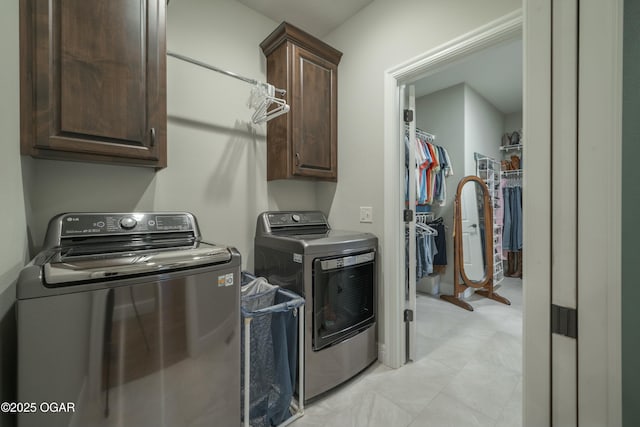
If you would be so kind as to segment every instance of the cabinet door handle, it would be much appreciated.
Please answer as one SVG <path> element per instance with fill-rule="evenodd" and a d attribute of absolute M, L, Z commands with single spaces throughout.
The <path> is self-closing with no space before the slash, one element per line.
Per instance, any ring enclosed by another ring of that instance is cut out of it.
<path fill-rule="evenodd" d="M 296 162 L 296 166 L 299 166 L 300 164 L 300 157 L 299 153 L 296 152 L 295 155 Z"/>
<path fill-rule="evenodd" d="M 152 148 L 155 144 L 156 135 L 156 131 L 155 128 L 151 128 L 150 131 L 150 145 Z"/>

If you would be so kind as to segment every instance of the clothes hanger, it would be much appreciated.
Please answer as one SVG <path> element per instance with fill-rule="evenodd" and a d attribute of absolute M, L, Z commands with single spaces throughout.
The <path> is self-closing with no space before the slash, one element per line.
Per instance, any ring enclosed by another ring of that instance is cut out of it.
<path fill-rule="evenodd" d="M 427 225 L 417 222 L 415 224 L 417 228 L 425 232 L 425 234 L 430 235 L 437 236 L 437 231 Z"/>
<path fill-rule="evenodd" d="M 270 84 L 259 83 L 252 89 L 249 101 L 249 106 L 256 109 L 252 116 L 252 121 L 256 124 L 263 123 L 290 111 L 290 107 L 286 102 L 286 100 L 276 97 L 275 94 L 276 90 L 274 86 Z"/>
<path fill-rule="evenodd" d="M 254 123 L 260 123 L 268 121 L 274 118 L 289 112 L 290 107 L 285 100 L 278 98 L 271 98 L 268 104 L 265 109 L 265 113 L 260 117 L 258 121 L 254 121 Z M 274 108 L 270 108 L 275 105 L 277 105 Z"/>

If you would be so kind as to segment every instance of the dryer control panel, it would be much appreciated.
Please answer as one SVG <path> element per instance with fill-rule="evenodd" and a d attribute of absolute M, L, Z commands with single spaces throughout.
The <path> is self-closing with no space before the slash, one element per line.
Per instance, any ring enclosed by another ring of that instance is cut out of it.
<path fill-rule="evenodd" d="M 298 212 L 268 212 L 266 217 L 271 228 L 276 228 L 287 227 L 308 226 L 312 226 L 316 227 L 321 226 L 328 227 L 328 223 L 323 213 L 318 211 L 302 211 Z"/>

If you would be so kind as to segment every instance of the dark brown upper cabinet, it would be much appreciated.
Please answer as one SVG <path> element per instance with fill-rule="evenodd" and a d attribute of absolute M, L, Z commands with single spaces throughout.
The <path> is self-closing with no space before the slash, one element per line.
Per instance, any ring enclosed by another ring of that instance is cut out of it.
<path fill-rule="evenodd" d="M 166 167 L 166 47 L 165 36 L 166 0 L 20 0 L 21 132 L 21 154 L 41 158 L 125 164 L 161 168 Z"/>
<path fill-rule="evenodd" d="M 307 178 L 331 181 L 337 181 L 337 69 L 342 53 L 289 23 L 284 22 L 260 44 L 267 59 L 267 79 L 270 84 L 287 91 L 286 98 L 291 108 L 289 113 L 271 120 L 267 124 L 267 179 Z"/>

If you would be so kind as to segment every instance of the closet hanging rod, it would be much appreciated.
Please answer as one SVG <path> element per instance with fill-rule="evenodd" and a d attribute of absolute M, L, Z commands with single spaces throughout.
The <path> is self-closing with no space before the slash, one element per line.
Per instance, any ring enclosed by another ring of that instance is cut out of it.
<path fill-rule="evenodd" d="M 415 213 L 416 219 L 421 219 L 422 217 L 426 217 L 430 219 L 433 219 L 434 217 L 434 213 L 432 212 L 417 212 Z"/>
<path fill-rule="evenodd" d="M 167 56 L 170 56 L 210 70 L 229 76 L 253 85 L 267 85 L 265 83 L 239 75 L 233 72 L 227 71 L 206 63 L 200 61 L 171 51 L 167 51 Z M 275 92 L 282 94 L 286 94 L 286 90 L 278 88 L 275 88 Z"/>
<path fill-rule="evenodd" d="M 502 146 L 500 147 L 500 151 L 520 150 L 524 149 L 522 144 L 518 144 L 516 145 L 512 145 Z"/>
<path fill-rule="evenodd" d="M 435 135 L 431 134 L 430 133 L 418 130 L 416 130 L 416 134 L 420 135 L 425 137 L 431 141 L 435 141 L 436 138 Z"/>
<path fill-rule="evenodd" d="M 430 213 L 424 213 L 416 212 L 415 219 L 416 226 L 417 225 L 428 225 L 429 222 L 433 221 L 434 218 L 433 213 L 429 212 Z"/>
<path fill-rule="evenodd" d="M 416 128 L 416 134 L 418 134 L 424 136 L 433 141 L 435 141 L 436 137 L 435 135 L 429 133 L 418 128 Z M 405 130 L 407 130 L 409 129 L 409 125 L 405 123 Z"/>
<path fill-rule="evenodd" d="M 432 142 L 436 140 L 436 136 L 425 131 L 419 130 L 421 129 L 416 129 L 416 134 L 422 136 L 426 138 Z"/>

